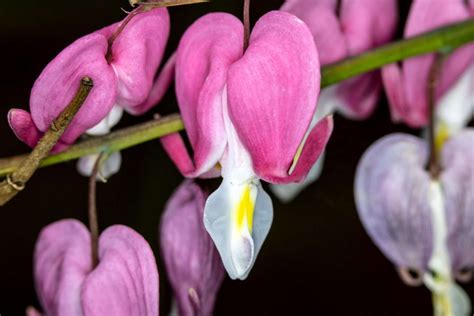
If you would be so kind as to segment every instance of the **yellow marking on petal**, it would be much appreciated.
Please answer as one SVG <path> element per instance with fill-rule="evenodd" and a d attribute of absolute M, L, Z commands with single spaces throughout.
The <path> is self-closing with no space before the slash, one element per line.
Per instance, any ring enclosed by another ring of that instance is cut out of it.
<path fill-rule="evenodd" d="M 440 122 L 437 129 L 435 137 L 435 146 L 437 153 L 441 153 L 443 147 L 447 140 L 450 138 L 451 134 L 448 125 L 443 122 Z"/>
<path fill-rule="evenodd" d="M 292 165 L 290 167 L 288 174 L 291 175 L 294 171 L 301 155 L 306 142 L 306 137 L 301 143 L 297 149 L 297 150 L 293 159 Z"/>
<path fill-rule="evenodd" d="M 254 206 L 255 208 L 254 202 L 251 197 L 251 186 L 247 184 L 244 189 L 243 193 L 236 210 L 235 215 L 235 223 L 239 231 L 243 230 L 245 221 L 246 221 L 248 230 L 251 235 L 252 232 L 253 222 Z"/>
<path fill-rule="evenodd" d="M 433 293 L 433 302 L 434 306 L 433 307 L 435 311 L 435 315 L 437 316 L 452 315 L 452 309 L 450 299 L 448 296 L 450 294 L 446 293 L 441 294 L 435 293 Z"/>

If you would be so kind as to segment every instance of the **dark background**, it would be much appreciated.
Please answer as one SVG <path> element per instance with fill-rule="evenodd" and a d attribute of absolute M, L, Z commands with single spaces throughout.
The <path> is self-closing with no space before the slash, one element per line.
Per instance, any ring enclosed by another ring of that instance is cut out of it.
<path fill-rule="evenodd" d="M 333 315 L 432 315 L 431 298 L 428 289 L 406 287 L 399 279 L 394 269 L 366 235 L 357 216 L 353 198 L 353 177 L 358 160 L 366 148 L 382 136 L 397 131 L 410 131 L 402 126 L 395 126 L 390 122 L 386 101 L 382 100 L 373 118 L 363 122 L 352 122 L 337 115 L 334 134 L 328 147 L 326 165 L 321 179 L 310 187 L 291 204 L 281 204 L 275 199 L 275 220 L 270 234 L 251 274 L 245 282 L 226 280 L 219 294 L 215 315 L 289 315 L 310 314 Z M 0 157 L 28 152 L 28 148 L 16 139 L 7 124 L 6 115 L 10 107 L 27 108 L 30 89 L 44 66 L 61 50 L 77 38 L 123 18 L 121 7 L 129 9 L 127 1 L 109 0 L 93 1 L 24 0 L 20 1 L 0 1 L 0 70 Z M 64 218 L 77 218 L 85 222 L 87 209 L 87 180 L 77 174 L 74 161 L 40 170 L 29 183 L 27 189 L 0 211 L 0 315 L 23 315 L 26 305 L 38 306 L 32 275 L 32 255 L 36 238 L 41 228 L 54 221 Z M 160 272 L 160 307 L 162 315 L 167 315 L 170 305 L 171 295 L 158 249 L 157 228 L 165 202 L 182 178 L 163 151 L 157 140 L 123 151 L 123 169 L 105 185 L 99 185 L 98 198 L 99 216 L 101 229 L 117 223 L 129 225 L 144 235 L 155 250 Z M 242 0 L 217 0 L 211 4 L 171 8 L 172 32 L 167 51 L 168 55 L 176 48 L 179 39 L 187 26 L 200 16 L 211 11 L 228 11 L 240 16 Z M 175 96 L 170 92 L 162 103 L 147 115 L 138 118 L 126 116 L 119 126 L 127 126 L 151 119 L 155 112 L 165 114 L 177 111 Z M 252 3 L 252 20 L 281 5 L 281 0 L 266 0 Z M 464 286 L 473 299 L 474 285 Z M 407 5 L 405 1 L 400 14 L 406 17 Z"/>

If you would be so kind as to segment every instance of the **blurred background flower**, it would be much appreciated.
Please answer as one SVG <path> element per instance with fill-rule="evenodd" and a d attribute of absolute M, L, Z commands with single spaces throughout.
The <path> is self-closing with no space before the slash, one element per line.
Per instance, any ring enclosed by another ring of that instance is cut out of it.
<path fill-rule="evenodd" d="M 214 315 L 287 315 L 310 314 L 333 315 L 432 315 L 430 302 L 430 293 L 422 288 L 408 288 L 401 282 L 390 264 L 366 234 L 358 218 L 353 197 L 353 180 L 357 164 L 362 154 L 373 142 L 390 133 L 398 132 L 419 133 L 401 125 L 392 125 L 387 102 L 383 98 L 372 117 L 362 123 L 347 120 L 339 116 L 335 117 L 335 129 L 327 150 L 324 172 L 318 182 L 307 189 L 293 203 L 286 205 L 275 203 L 275 214 L 272 230 L 248 279 L 244 282 L 232 282 L 226 278 L 219 292 Z M 46 64 L 64 48 L 77 38 L 125 17 L 119 7 L 129 8 L 128 1 L 109 0 L 80 2 L 24 0 L 0 2 L 0 38 L 2 42 L 1 59 L 2 75 L 0 79 L 0 157 L 27 152 L 29 148 L 17 140 L 11 132 L 6 121 L 7 110 L 13 107 L 27 109 L 31 87 Z M 42 227 L 57 220 L 71 217 L 86 220 L 87 180 L 76 173 L 75 161 L 39 171 L 22 195 L 1 209 L 0 229 L 1 233 L 0 250 L 2 254 L 0 281 L 0 313 L 7 315 L 22 315 L 27 305 L 39 306 L 34 288 L 32 269 L 32 258 L 35 241 Z M 153 248 L 158 261 L 160 272 L 165 271 L 156 238 L 156 228 L 167 200 L 182 181 L 182 177 L 168 158 L 157 140 L 123 152 L 123 165 L 120 173 L 111 178 L 107 185 L 99 187 L 98 205 L 100 226 L 105 227 L 118 223 L 130 226 L 142 234 Z M 226 11 L 241 17 L 242 0 L 217 1 L 212 3 L 170 9 L 171 31 L 165 57 L 170 57 L 186 28 L 203 14 L 213 11 Z M 165 316 L 170 309 L 173 294 L 166 275 L 160 273 L 160 311 Z M 281 0 L 252 1 L 252 21 L 284 4 Z M 160 114 L 177 112 L 176 97 L 171 89 L 159 107 Z M 125 115 L 117 127 L 124 127 L 153 118 L 153 112 L 138 118 Z M 401 26 L 407 17 L 410 1 L 398 1 L 400 6 L 400 18 Z M 467 293 L 474 299 L 474 284 L 465 287 Z M 398 32 L 399 38 L 404 31 L 402 25 Z"/>

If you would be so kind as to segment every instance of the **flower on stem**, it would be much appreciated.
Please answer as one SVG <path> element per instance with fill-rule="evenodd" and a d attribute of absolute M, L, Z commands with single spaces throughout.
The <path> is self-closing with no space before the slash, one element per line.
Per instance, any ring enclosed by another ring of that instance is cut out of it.
<path fill-rule="evenodd" d="M 474 45 L 469 45 L 457 50 L 444 62 L 438 81 L 436 96 L 437 115 L 439 122 L 439 137 L 446 138 L 455 134 L 463 128 L 472 117 L 474 105 Z M 428 85 L 430 70 L 435 60 L 435 55 L 431 54 L 404 60 L 401 65 L 392 64 L 383 68 L 382 72 L 384 85 L 389 99 L 392 119 L 397 122 L 403 122 L 412 127 L 419 128 L 427 125 L 429 118 L 429 103 L 426 93 Z M 466 1 L 462 0 L 444 1 L 416 0 L 412 3 L 404 35 L 408 38 L 444 25 L 461 21 L 473 16 Z"/>
<path fill-rule="evenodd" d="M 179 315 L 212 315 L 216 296 L 224 278 L 224 268 L 216 248 L 205 228 L 203 222 L 204 205 L 207 195 L 198 185 L 187 179 L 173 194 L 167 204 L 161 221 L 160 238 L 162 251 L 169 279 L 173 288 L 178 305 Z"/>
<path fill-rule="evenodd" d="M 440 162 L 442 169 L 437 179 L 433 179 L 426 168 L 429 154 L 429 145 L 424 141 L 414 136 L 402 134 L 389 135 L 378 141 L 367 150 L 358 166 L 355 182 L 355 195 L 357 208 L 362 222 L 373 241 L 393 264 L 397 266 L 403 281 L 410 285 L 419 285 L 423 283 L 433 292 L 436 311 L 452 311 L 442 315 L 467 315 L 470 309 L 468 298 L 454 280 L 467 281 L 471 278 L 474 270 L 474 253 L 471 248 L 474 243 L 474 167 L 471 163 L 474 159 L 474 129 L 467 129 L 450 139 L 442 149 Z"/>
<path fill-rule="evenodd" d="M 120 152 L 113 152 L 101 165 L 97 177 L 98 180 L 106 180 L 119 171 L 121 166 L 122 157 Z M 77 167 L 78 172 L 83 176 L 88 177 L 92 175 L 95 164 L 100 155 L 98 154 L 91 155 L 82 157 L 78 160 Z"/>
<path fill-rule="evenodd" d="M 281 10 L 295 14 L 307 24 L 313 35 L 318 51 L 321 65 L 327 65 L 385 44 L 391 40 L 395 33 L 398 19 L 397 0 L 339 0 L 339 7 L 337 0 L 287 0 Z M 336 85 L 323 89 L 319 98 L 317 110 L 313 118 L 312 126 L 325 116 L 337 112 L 349 118 L 358 120 L 365 119 L 372 114 L 379 100 L 382 87 L 380 71 L 375 71 L 353 78 Z M 318 179 L 322 171 L 324 163 L 323 155 L 314 166 L 304 182 L 285 185 L 270 185 L 271 189 L 282 201 L 287 202 L 293 199 L 305 188 Z"/>
<path fill-rule="evenodd" d="M 99 242 L 99 264 L 94 268 L 92 264 L 90 233 L 84 225 L 76 220 L 62 220 L 48 226 L 42 230 L 35 248 L 34 265 L 34 273 L 37 291 L 41 304 L 46 315 L 67 315 L 71 316 L 94 315 L 99 316 L 106 315 L 141 316 L 145 315 L 154 316 L 158 315 L 158 273 L 154 256 L 148 244 L 138 233 L 127 227 L 119 225 L 110 227 L 101 234 Z M 39 315 L 36 310 L 29 308 L 28 315 Z"/>
<path fill-rule="evenodd" d="M 225 267 L 231 278 L 246 279 L 271 225 L 273 213 L 271 200 L 263 190 L 260 179 L 273 183 L 288 183 L 303 180 L 319 156 L 326 144 L 332 131 L 332 117 L 326 117 L 313 128 L 308 129 L 316 107 L 320 83 L 320 73 L 317 50 L 310 31 L 304 23 L 292 14 L 275 11 L 266 14 L 257 22 L 250 37 L 249 46 L 244 53 L 244 28 L 241 22 L 232 15 L 221 13 L 208 14 L 197 21 L 186 31 L 178 47 L 176 65 L 176 91 L 184 123 L 194 154 L 192 160 L 179 133 L 162 138 L 165 148 L 175 163 L 186 177 L 211 177 L 221 174 L 223 178 L 222 186 L 207 199 L 204 215 L 206 228 L 213 239 L 221 256 Z"/>
<path fill-rule="evenodd" d="M 71 100 L 82 77 L 89 76 L 94 82 L 94 89 L 56 146 L 55 151 L 63 150 L 72 144 L 78 137 L 87 132 L 96 135 L 106 134 L 121 117 L 123 109 L 132 114 L 141 114 L 159 101 L 173 77 L 173 58 L 164 68 L 159 77 L 155 81 L 155 74 L 161 62 L 169 33 L 169 17 L 166 9 L 156 9 L 128 17 L 123 23 L 117 23 L 79 39 L 64 50 L 45 68 L 33 86 L 30 98 L 30 106 L 31 114 L 23 110 L 13 109 L 8 114 L 9 123 L 18 138 L 33 148 L 43 133 L 48 129 L 51 123 Z"/>
<path fill-rule="evenodd" d="M 387 43 L 394 37 L 397 27 L 398 17 L 397 0 L 317 0 L 287 0 L 281 10 L 295 14 L 307 24 L 311 31 L 317 46 L 321 65 L 327 65 L 372 49 Z M 320 99 L 318 103 L 318 112 L 324 111 L 323 116 L 336 111 L 352 119 L 364 119 L 371 115 L 379 99 L 382 86 L 380 72 L 375 71 L 354 78 L 340 84 L 322 90 Z"/>

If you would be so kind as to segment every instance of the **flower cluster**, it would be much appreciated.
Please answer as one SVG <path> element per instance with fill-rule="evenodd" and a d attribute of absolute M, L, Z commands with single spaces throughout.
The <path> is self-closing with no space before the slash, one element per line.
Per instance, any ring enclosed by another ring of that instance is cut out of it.
<path fill-rule="evenodd" d="M 161 251 L 179 315 L 211 315 L 226 271 L 230 279 L 247 279 L 269 233 L 274 215 L 272 201 L 262 186 L 263 179 L 277 195 L 287 202 L 320 176 L 323 154 L 333 131 L 333 115 L 338 113 L 350 119 L 363 120 L 372 114 L 385 88 L 393 121 L 405 123 L 411 127 L 431 129 L 430 137 L 423 139 L 407 134 L 387 135 L 369 148 L 360 161 L 355 180 L 355 198 L 360 218 L 372 240 L 397 268 L 403 280 L 410 285 L 424 284 L 433 292 L 435 309 L 443 315 L 464 315 L 469 312 L 469 299 L 455 281 L 470 281 L 474 267 L 474 130 L 466 127 L 474 112 L 474 46 L 468 45 L 448 55 L 444 52 L 413 58 L 351 79 L 321 90 L 321 67 L 383 45 L 394 38 L 398 23 L 397 0 L 287 0 L 281 9 L 264 14 L 249 33 L 248 26 L 229 13 L 212 13 L 199 18 L 184 33 L 175 52 L 159 71 L 170 31 L 170 19 L 166 8 L 150 8 L 140 5 L 122 21 L 80 38 L 64 50 L 47 65 L 33 86 L 30 99 L 30 112 L 13 108 L 8 115 L 9 124 L 18 138 L 33 148 L 74 96 L 81 78 L 88 76 L 94 81 L 94 88 L 55 147 L 54 152 L 64 151 L 83 135 L 105 135 L 117 124 L 125 111 L 134 115 L 144 114 L 158 103 L 173 82 L 188 142 L 178 132 L 161 138 L 164 149 L 182 174 L 187 178 L 222 178 L 220 186 L 210 195 L 192 180 L 188 179 L 176 190 L 165 208 L 160 227 Z M 130 228 L 118 225 L 110 227 L 101 234 L 95 250 L 93 233 L 77 220 L 63 220 L 42 229 L 35 250 L 34 275 L 42 308 L 47 315 L 159 315 L 158 270 L 153 252 L 144 238 Z M 413 0 L 403 36 L 408 38 L 444 25 L 474 17 L 474 1 L 454 0 L 447 1 Z M 101 168 L 100 177 L 107 177 L 119 171 L 121 156 L 115 151 Z M 102 156 L 90 156 L 79 161 L 79 172 L 93 176 Z M 30 307 L 28 315 L 40 315 Z"/>

